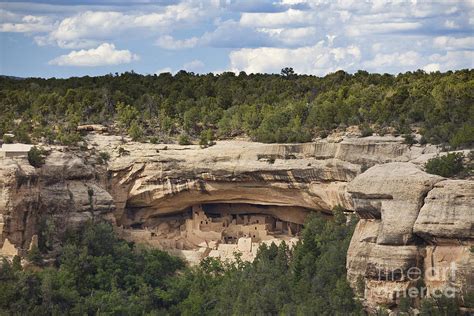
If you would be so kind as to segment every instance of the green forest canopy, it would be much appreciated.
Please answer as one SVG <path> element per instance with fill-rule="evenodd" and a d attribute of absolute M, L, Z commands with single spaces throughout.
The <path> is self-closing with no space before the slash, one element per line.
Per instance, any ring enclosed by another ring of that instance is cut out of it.
<path fill-rule="evenodd" d="M 140 247 L 117 238 L 108 223 L 89 223 L 79 232 L 67 234 L 61 251 L 52 268 L 45 266 L 39 248 L 33 248 L 28 255 L 30 267 L 22 268 L 17 257 L 10 263 L 5 260 L 0 263 L 0 312 L 15 315 L 92 315 L 97 314 L 118 315 L 275 315 L 279 313 L 309 315 L 345 315 L 362 313 L 360 305 L 354 299 L 354 295 L 346 279 L 345 263 L 347 250 L 354 227 L 355 221 L 348 225 L 342 211 L 336 210 L 335 220 L 328 220 L 320 215 L 311 216 L 302 235 L 302 240 L 293 251 L 284 244 L 261 247 L 254 262 L 244 262 L 239 259 L 233 263 L 225 263 L 213 258 L 204 259 L 198 267 L 185 267 L 184 262 L 161 251 Z"/>
<path fill-rule="evenodd" d="M 21 266 L 19 257 L 15 257 L 12 263 L 6 260 L 0 261 L 0 315 L 329 315 L 365 315 L 358 299 L 363 295 L 363 278 L 357 281 L 356 294 L 352 291 L 346 278 L 346 253 L 357 221 L 353 217 L 348 223 L 341 209 L 336 207 L 333 220 L 329 220 L 319 214 L 312 214 L 307 220 L 299 243 L 291 250 L 285 243 L 260 246 L 256 259 L 252 262 L 244 262 L 239 259 L 232 263 L 220 261 L 214 258 L 206 258 L 197 267 L 186 267 L 183 261 L 159 250 L 144 248 L 117 238 L 110 224 L 98 222 L 90 222 L 79 231 L 66 234 L 53 266 L 44 264 L 42 252 L 46 249 L 32 247 L 27 257 L 29 264 L 25 267 Z M 418 307 L 422 315 L 459 315 L 460 300 L 441 297 L 435 300 L 428 298 L 404 302 L 403 307 L 406 313 L 411 306 Z M 472 300 L 463 302 L 468 306 L 472 306 Z M 382 312 L 377 315 L 389 315 Z"/>
<path fill-rule="evenodd" d="M 44 79 L 36 78 L 20 79 L 0 77 L 0 132 L 14 131 L 18 141 L 34 140 L 43 137 L 50 141 L 58 141 L 66 144 L 76 142 L 81 137 L 76 132 L 77 124 L 94 123 L 111 124 L 117 121 L 122 130 L 127 132 L 135 139 L 153 138 L 155 142 L 167 137 L 185 134 L 195 138 L 210 132 L 219 137 L 229 137 L 244 134 L 259 142 L 305 142 L 336 128 L 350 125 L 377 126 L 382 133 L 385 127 L 393 127 L 398 134 L 409 134 L 412 127 L 420 128 L 425 140 L 434 143 L 450 144 L 454 148 L 470 146 L 474 143 L 474 70 L 465 70 L 429 73 L 420 70 L 397 75 L 383 74 L 371 74 L 361 70 L 354 74 L 338 71 L 323 77 L 300 75 L 285 71 L 280 74 L 252 74 L 227 72 L 220 74 L 197 74 L 181 71 L 176 74 L 142 75 L 131 72 L 106 76 L 62 79 Z"/>

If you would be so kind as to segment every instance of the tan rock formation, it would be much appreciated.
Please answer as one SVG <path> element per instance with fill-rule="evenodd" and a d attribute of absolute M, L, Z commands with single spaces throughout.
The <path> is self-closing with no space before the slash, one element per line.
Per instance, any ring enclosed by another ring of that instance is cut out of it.
<path fill-rule="evenodd" d="M 426 240 L 431 240 L 439 244 L 443 239 L 447 239 L 451 244 L 455 240 L 462 241 L 468 239 L 474 239 L 474 181 L 462 180 L 446 180 L 437 183 L 427 196 L 414 225 L 414 232 Z"/>
<path fill-rule="evenodd" d="M 106 143 L 107 136 L 92 135 L 88 138 L 100 151 L 109 151 L 112 158 L 108 167 L 112 174 L 112 191 L 117 207 L 116 217 L 124 226 L 136 222 L 142 222 L 157 214 L 166 214 L 182 210 L 196 203 L 246 203 L 264 205 L 294 206 L 326 212 L 338 204 L 350 210 L 352 206 L 346 195 L 345 186 L 363 169 L 376 164 L 395 161 L 407 161 L 422 155 L 427 148 L 403 145 L 400 139 L 391 137 L 348 138 L 338 143 L 332 143 L 325 141 L 301 144 L 265 144 L 237 141 L 224 141 L 205 149 L 195 146 L 161 145 L 130 143 L 123 144 L 119 139 L 112 138 L 112 142 Z M 125 210 L 125 204 L 128 210 L 126 216 L 121 216 Z"/>
<path fill-rule="evenodd" d="M 398 295 L 414 285 L 410 275 L 415 267 L 423 272 L 449 267 L 452 262 L 456 267 L 455 278 L 444 280 L 425 278 L 428 289 L 453 287 L 461 294 L 473 285 L 473 255 L 470 248 L 473 243 L 473 182 L 466 180 L 448 180 L 422 172 L 421 167 L 426 160 L 440 151 L 434 146 L 404 145 L 402 138 L 388 137 L 344 138 L 301 144 L 264 144 L 241 141 L 220 141 L 214 146 L 204 149 L 198 146 L 160 145 L 127 142 L 121 137 L 91 133 L 87 137 L 90 150 L 83 152 L 69 152 L 62 148 L 53 148 L 42 169 L 34 169 L 24 160 L 0 159 L 0 254 L 25 253 L 38 229 L 41 220 L 48 216 L 62 227 L 75 227 L 90 218 L 99 216 L 114 220 L 118 231 L 124 238 L 163 249 L 195 263 L 208 255 L 230 261 L 237 250 L 245 260 L 252 260 L 260 243 L 294 241 L 292 227 L 302 223 L 309 212 L 316 211 L 329 214 L 336 204 L 357 212 L 361 218 L 350 244 L 347 259 L 348 279 L 355 289 L 362 283 L 366 307 L 374 309 L 377 304 L 396 305 Z M 284 231 L 281 222 L 287 222 L 285 234 L 279 235 L 256 225 L 259 239 L 237 223 L 226 233 L 248 233 L 249 236 L 232 236 L 232 243 L 226 243 L 222 231 L 213 224 L 232 223 L 232 216 L 249 214 L 273 216 L 275 223 L 274 231 Z M 202 205 L 209 216 L 227 215 L 226 223 L 221 219 L 190 230 L 187 214 L 195 205 Z M 108 152 L 111 157 L 106 170 L 104 166 L 93 165 L 95 152 Z"/>
<path fill-rule="evenodd" d="M 354 289 L 358 289 L 363 283 L 365 304 L 369 310 L 374 311 L 379 304 L 395 306 L 400 298 L 409 291 L 417 292 L 417 281 L 423 279 L 426 286 L 425 290 L 428 296 L 434 294 L 435 290 L 452 291 L 461 296 L 473 289 L 474 273 L 473 269 L 474 255 L 469 249 L 474 243 L 472 228 L 474 224 L 473 208 L 474 198 L 474 182 L 466 180 L 443 180 L 443 178 L 427 174 L 411 163 L 388 163 L 375 166 L 358 176 L 348 184 L 347 189 L 352 198 L 355 210 L 361 218 L 357 226 L 349 247 L 347 259 L 348 279 Z"/>
<path fill-rule="evenodd" d="M 111 195 L 94 180 L 95 173 L 94 168 L 86 164 L 83 158 L 73 154 L 57 151 L 53 151 L 47 158 L 44 166 L 38 169 L 32 168 L 26 159 L 0 159 L 0 216 L 1 220 L 0 241 L 0 247 L 8 240 L 7 248 L 0 250 L 0 255 L 10 256 L 13 252 L 12 247 L 20 254 L 25 254 L 38 232 L 39 227 L 47 218 L 53 222 L 58 232 L 68 228 L 76 226 L 95 216 L 102 216 L 107 217 L 115 208 Z"/>
<path fill-rule="evenodd" d="M 381 228 L 377 240 L 377 244 L 404 245 L 410 242 L 413 237 L 412 230 L 425 196 L 432 189 L 433 185 L 443 179 L 438 176 L 428 174 L 420 170 L 414 165 L 410 163 L 388 163 L 381 165 L 377 165 L 371 168 L 353 180 L 349 185 L 347 189 L 352 197 L 355 211 L 363 218 L 372 218 L 381 219 Z"/>

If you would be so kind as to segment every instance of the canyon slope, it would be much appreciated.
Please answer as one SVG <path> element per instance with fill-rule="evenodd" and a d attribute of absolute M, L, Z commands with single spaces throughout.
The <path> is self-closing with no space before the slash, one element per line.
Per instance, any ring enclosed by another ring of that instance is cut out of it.
<path fill-rule="evenodd" d="M 4 158 L 0 160 L 0 256 L 24 255 L 38 240 L 53 252 L 61 234 L 92 218 L 104 218 L 113 223 L 118 233 L 128 240 L 163 249 L 195 263 L 207 255 L 231 260 L 234 252 L 242 252 L 244 259 L 252 260 L 260 243 L 281 242 L 295 243 L 306 216 L 312 212 L 320 212 L 330 217 L 333 209 L 339 207 L 350 213 L 355 212 L 360 219 L 352 239 L 347 256 L 348 279 L 368 309 L 373 310 L 380 304 L 392 306 L 398 303 L 400 294 L 417 284 L 410 273 L 416 269 L 432 272 L 432 278 L 423 277 L 427 292 L 451 287 L 461 295 L 473 289 L 474 279 L 473 263 L 474 180 L 448 180 L 422 171 L 424 162 L 441 152 L 436 146 L 405 145 L 402 138 L 373 136 L 364 138 L 344 137 L 301 144 L 266 144 L 242 141 L 220 141 L 207 149 L 194 145 L 186 146 L 129 142 L 120 137 L 92 133 L 87 136 L 87 147 L 80 150 L 56 146 L 48 148 L 49 153 L 42 168 L 33 168 L 25 158 Z"/>

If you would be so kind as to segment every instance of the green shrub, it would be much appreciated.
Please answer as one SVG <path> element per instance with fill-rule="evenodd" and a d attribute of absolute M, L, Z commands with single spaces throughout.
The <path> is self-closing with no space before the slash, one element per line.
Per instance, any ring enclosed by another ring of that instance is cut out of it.
<path fill-rule="evenodd" d="M 450 145 L 454 148 L 466 147 L 471 145 L 474 144 L 474 126 L 466 124 L 459 129 L 455 133 L 450 140 Z"/>
<path fill-rule="evenodd" d="M 150 143 L 154 144 L 158 144 L 159 142 L 159 138 L 155 136 L 150 137 Z"/>
<path fill-rule="evenodd" d="M 44 264 L 42 255 L 37 246 L 33 246 L 29 251 L 26 257 L 29 262 L 37 266 L 41 267 Z"/>
<path fill-rule="evenodd" d="M 4 135 L 3 138 L 3 142 L 6 144 L 12 144 L 14 140 L 14 138 L 8 135 Z"/>
<path fill-rule="evenodd" d="M 58 134 L 56 140 L 60 143 L 67 146 L 74 145 L 78 142 L 82 140 L 82 138 L 80 134 L 76 131 L 70 130 L 61 130 Z"/>
<path fill-rule="evenodd" d="M 403 135 L 404 140 L 404 144 L 412 145 L 417 143 L 417 142 L 413 135 L 409 133 Z"/>
<path fill-rule="evenodd" d="M 436 157 L 431 159 L 425 164 L 425 168 L 428 173 L 433 174 L 439 175 L 445 177 L 451 177 L 459 173 L 464 170 L 463 161 L 464 155 L 461 153 L 448 153 L 447 155 L 441 156 Z"/>
<path fill-rule="evenodd" d="M 422 136 L 419 141 L 419 144 L 422 145 L 426 145 L 428 143 L 426 138 L 423 136 Z"/>
<path fill-rule="evenodd" d="M 31 140 L 28 129 L 30 127 L 23 123 L 16 129 L 15 134 L 15 138 L 17 142 L 30 144 L 31 142 Z"/>
<path fill-rule="evenodd" d="M 130 154 L 130 152 L 122 147 L 119 147 L 118 149 L 118 153 L 120 157 L 125 156 L 129 156 Z"/>
<path fill-rule="evenodd" d="M 365 137 L 372 136 L 374 132 L 372 128 L 370 126 L 366 125 L 362 125 L 360 129 L 361 131 L 361 137 Z"/>
<path fill-rule="evenodd" d="M 200 135 L 200 143 L 199 143 L 201 147 L 205 147 L 210 146 L 214 144 L 213 139 L 213 131 L 210 129 L 206 129 L 208 130 L 203 130 Z"/>
<path fill-rule="evenodd" d="M 44 163 L 44 159 L 43 154 L 44 156 L 44 151 L 40 149 L 39 149 L 35 146 L 33 146 L 28 153 L 28 160 L 30 164 L 36 168 L 37 168 L 41 167 Z"/>
<path fill-rule="evenodd" d="M 186 134 L 181 134 L 179 137 L 178 141 L 179 145 L 190 145 L 191 143 L 191 142 L 188 135 Z"/>
<path fill-rule="evenodd" d="M 133 141 L 138 141 L 142 138 L 144 134 L 142 129 L 139 125 L 137 120 L 134 120 L 131 124 L 130 129 L 129 127 L 128 132 Z"/>
<path fill-rule="evenodd" d="M 110 154 L 107 152 L 100 152 L 99 154 L 98 161 L 100 164 L 104 164 L 108 162 L 110 159 Z"/>

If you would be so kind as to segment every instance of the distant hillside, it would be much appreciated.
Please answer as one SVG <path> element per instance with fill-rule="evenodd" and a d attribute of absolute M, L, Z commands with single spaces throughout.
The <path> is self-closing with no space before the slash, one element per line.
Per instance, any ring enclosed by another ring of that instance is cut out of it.
<path fill-rule="evenodd" d="M 13 76 L 4 75 L 0 75 L 0 79 L 1 78 L 16 80 L 21 80 L 25 79 L 25 78 Z"/>

